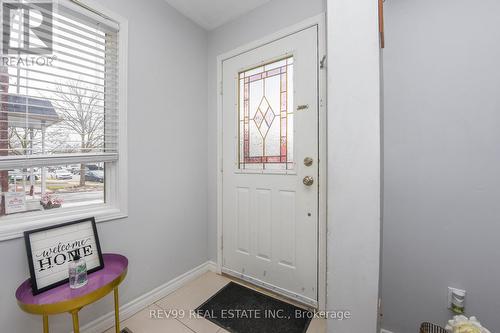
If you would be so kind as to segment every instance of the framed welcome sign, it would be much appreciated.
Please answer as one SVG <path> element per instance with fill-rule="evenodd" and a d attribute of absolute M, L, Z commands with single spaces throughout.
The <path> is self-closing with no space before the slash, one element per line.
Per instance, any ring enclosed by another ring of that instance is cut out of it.
<path fill-rule="evenodd" d="M 81 220 L 29 231 L 24 233 L 30 271 L 32 288 L 33 294 L 35 295 L 60 285 L 68 282 L 68 264 L 77 254 L 86 261 L 88 273 L 92 273 L 103 268 L 103 261 L 94 217 Z"/>

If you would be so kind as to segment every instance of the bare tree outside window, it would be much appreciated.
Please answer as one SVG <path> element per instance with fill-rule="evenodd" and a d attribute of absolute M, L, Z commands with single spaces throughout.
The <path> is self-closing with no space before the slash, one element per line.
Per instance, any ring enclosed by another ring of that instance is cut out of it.
<path fill-rule="evenodd" d="M 42 131 L 37 129 L 29 129 L 13 127 L 9 127 L 8 131 L 9 139 L 8 143 L 9 145 L 10 154 L 15 155 L 26 155 L 36 153 L 40 153 L 43 138 Z M 45 153 L 61 152 L 65 152 L 69 153 L 76 151 L 68 142 L 68 134 L 60 131 L 55 130 L 53 131 L 49 131 L 48 136 L 50 137 L 51 145 L 46 149 Z"/>
<path fill-rule="evenodd" d="M 54 93 L 57 100 L 52 102 L 62 120 L 58 127 L 68 132 L 70 136 L 77 140 L 69 140 L 75 144 L 74 149 L 83 153 L 101 151 L 104 147 L 104 118 L 102 100 L 98 97 L 102 96 L 102 92 L 94 91 L 79 80 L 68 80 L 59 85 Z M 80 166 L 80 186 L 85 186 L 85 174 L 86 168 L 83 162 Z M 75 145 L 78 141 L 78 146 Z"/>

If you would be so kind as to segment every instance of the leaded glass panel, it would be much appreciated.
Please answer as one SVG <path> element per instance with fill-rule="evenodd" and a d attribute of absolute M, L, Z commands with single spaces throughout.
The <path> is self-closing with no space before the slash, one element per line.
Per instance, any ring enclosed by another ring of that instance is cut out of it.
<path fill-rule="evenodd" d="M 238 103 L 239 121 L 239 168 L 255 170 L 289 170 L 293 168 L 293 57 L 289 57 L 239 73 L 239 99 Z"/>

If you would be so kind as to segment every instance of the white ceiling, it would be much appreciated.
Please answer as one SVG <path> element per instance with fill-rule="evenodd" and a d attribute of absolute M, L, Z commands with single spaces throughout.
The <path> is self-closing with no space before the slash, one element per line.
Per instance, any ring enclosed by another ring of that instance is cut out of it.
<path fill-rule="evenodd" d="M 166 0 L 169 4 L 175 8 L 180 12 L 207 30 L 211 30 L 244 14 L 272 0 Z"/>

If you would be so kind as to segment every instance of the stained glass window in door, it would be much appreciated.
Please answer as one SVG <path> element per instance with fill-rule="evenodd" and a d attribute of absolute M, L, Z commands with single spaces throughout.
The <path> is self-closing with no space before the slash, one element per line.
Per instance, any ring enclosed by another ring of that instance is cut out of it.
<path fill-rule="evenodd" d="M 247 70 L 239 73 L 239 164 L 239 169 L 268 170 L 288 170 L 293 169 L 293 56 Z"/>

